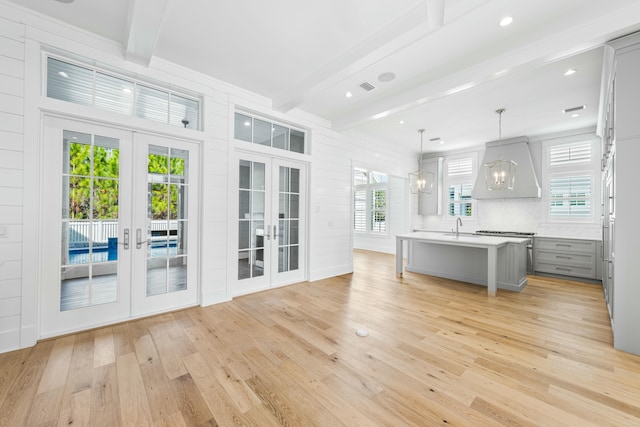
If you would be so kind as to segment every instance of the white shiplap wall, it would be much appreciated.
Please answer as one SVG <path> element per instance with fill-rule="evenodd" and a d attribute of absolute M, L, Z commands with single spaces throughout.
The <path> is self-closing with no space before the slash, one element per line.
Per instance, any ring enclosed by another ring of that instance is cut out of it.
<path fill-rule="evenodd" d="M 24 99 L 24 25 L 0 17 L 0 352 L 18 348 L 20 343 L 21 307 L 22 248 L 23 165 Z"/>
<path fill-rule="evenodd" d="M 233 111 L 238 107 L 307 129 L 310 135 L 309 178 L 309 268 L 308 279 L 314 280 L 351 272 L 353 264 L 351 173 L 352 165 L 364 165 L 397 176 L 405 176 L 415 163 L 413 156 L 392 151 L 382 141 L 373 141 L 358 135 L 335 132 L 325 120 L 297 110 L 284 114 L 273 111 L 269 100 L 252 93 L 158 59 L 149 68 L 125 61 L 119 45 L 30 12 L 11 3 L 0 2 L 0 235 L 0 270 L 0 352 L 32 345 L 37 338 L 38 311 L 37 307 L 38 283 L 48 280 L 38 276 L 38 249 L 39 207 L 39 182 L 47 177 L 38 177 L 39 151 L 41 142 L 40 117 L 42 111 L 56 112 L 101 123 L 146 131 L 156 131 L 179 139 L 184 130 L 46 98 L 41 95 L 42 48 L 85 58 L 113 69 L 201 94 L 204 100 L 204 132 L 189 131 L 188 138 L 201 140 L 201 208 L 200 234 L 201 241 L 200 278 L 203 305 L 226 301 L 232 293 L 227 286 L 236 270 L 228 272 L 229 211 L 228 192 L 229 163 L 233 150 Z M 404 197 L 393 200 L 393 212 L 409 217 L 404 206 L 410 199 Z M 376 250 L 380 248 L 365 243 L 364 247 Z"/>

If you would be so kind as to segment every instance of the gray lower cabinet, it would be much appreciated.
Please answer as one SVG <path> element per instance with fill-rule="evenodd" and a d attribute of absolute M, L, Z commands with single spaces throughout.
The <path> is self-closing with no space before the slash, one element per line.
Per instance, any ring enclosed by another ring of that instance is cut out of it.
<path fill-rule="evenodd" d="M 590 279 L 594 280 L 598 278 L 599 269 L 597 265 L 599 259 L 598 252 L 599 245 L 597 241 L 557 238 L 548 238 L 536 237 L 534 245 L 534 270 L 536 272 Z"/>

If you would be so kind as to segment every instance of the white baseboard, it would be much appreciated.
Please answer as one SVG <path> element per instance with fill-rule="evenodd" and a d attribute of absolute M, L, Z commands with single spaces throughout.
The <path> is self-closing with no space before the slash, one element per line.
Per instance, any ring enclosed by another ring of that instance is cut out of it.
<path fill-rule="evenodd" d="M 338 266 L 330 268 L 312 271 L 310 273 L 309 281 L 315 281 L 337 276 L 347 274 L 353 273 L 353 264 L 346 264 L 344 265 Z"/>

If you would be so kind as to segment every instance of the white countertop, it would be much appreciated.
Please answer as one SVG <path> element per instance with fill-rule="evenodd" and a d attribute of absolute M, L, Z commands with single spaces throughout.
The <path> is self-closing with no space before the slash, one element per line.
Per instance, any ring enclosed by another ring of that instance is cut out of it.
<path fill-rule="evenodd" d="M 447 232 L 419 231 L 395 236 L 403 240 L 412 240 L 427 241 L 433 243 L 446 244 L 450 244 L 462 246 L 479 246 L 483 247 L 492 246 L 501 246 L 507 243 L 525 243 L 530 239 L 524 238 L 517 238 L 498 236 L 493 236 L 475 235 L 468 233 L 460 233 L 457 237 L 455 233 Z"/>

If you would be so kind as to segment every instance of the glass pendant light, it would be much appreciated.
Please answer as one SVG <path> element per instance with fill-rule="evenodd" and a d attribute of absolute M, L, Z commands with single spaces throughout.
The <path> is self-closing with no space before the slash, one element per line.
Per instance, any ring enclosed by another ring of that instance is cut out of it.
<path fill-rule="evenodd" d="M 422 158 L 423 138 L 423 134 L 426 129 L 419 129 L 421 146 L 419 159 L 418 164 L 418 170 L 415 172 L 409 174 L 409 182 L 410 190 L 412 194 L 418 194 L 422 193 L 427 194 L 431 193 L 432 191 L 434 180 L 435 175 L 431 172 L 422 170 L 421 164 Z"/>
<path fill-rule="evenodd" d="M 484 163 L 484 175 L 486 184 L 488 190 L 513 190 L 514 186 L 517 164 L 514 160 L 502 160 L 502 155 L 501 142 L 500 144 L 500 155 L 499 159 L 491 162 Z M 495 111 L 499 116 L 499 141 L 501 141 L 501 121 L 502 113 L 504 113 L 505 109 L 499 109 Z"/>

